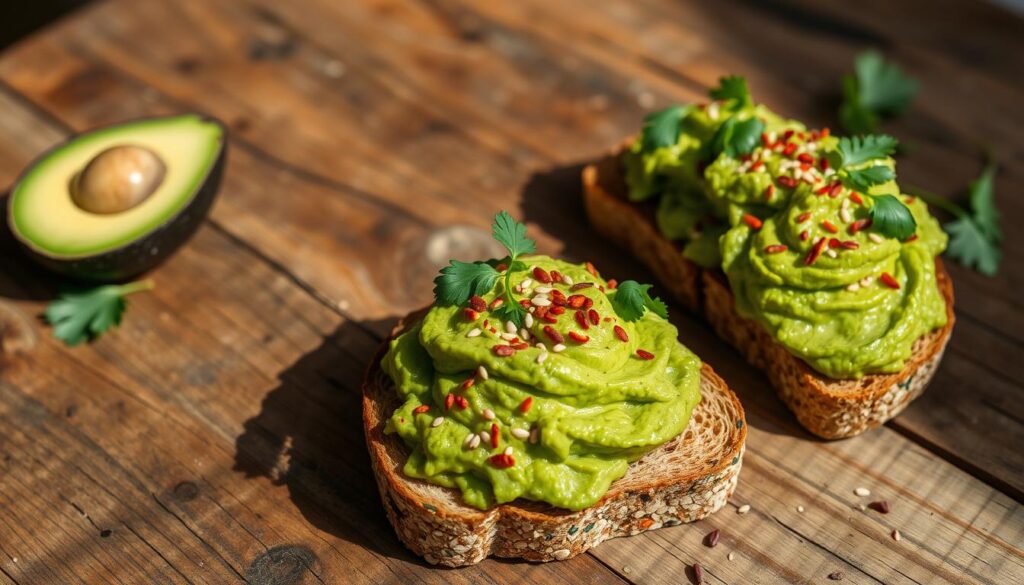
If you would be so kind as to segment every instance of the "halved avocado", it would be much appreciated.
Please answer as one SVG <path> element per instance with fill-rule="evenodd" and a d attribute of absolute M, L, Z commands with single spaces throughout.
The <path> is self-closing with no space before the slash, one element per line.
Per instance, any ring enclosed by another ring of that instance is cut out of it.
<path fill-rule="evenodd" d="M 76 136 L 46 152 L 29 167 L 11 190 L 8 208 L 8 221 L 14 236 L 31 257 L 53 271 L 76 277 L 97 280 L 123 280 L 148 270 L 170 255 L 194 233 L 210 208 L 218 188 L 226 156 L 226 129 L 220 122 L 194 113 L 167 117 L 143 119 L 97 129 Z"/>

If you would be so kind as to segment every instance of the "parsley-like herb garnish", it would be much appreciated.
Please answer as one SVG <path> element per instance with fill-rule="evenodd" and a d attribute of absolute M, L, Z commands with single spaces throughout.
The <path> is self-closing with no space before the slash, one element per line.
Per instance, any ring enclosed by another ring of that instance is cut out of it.
<path fill-rule="evenodd" d="M 732 158 L 751 153 L 761 140 L 761 135 L 765 127 L 764 123 L 759 119 L 755 118 L 739 121 L 734 117 L 730 117 L 719 126 L 709 143 L 711 158 L 716 157 L 723 152 Z"/>
<path fill-rule="evenodd" d="M 681 128 L 681 122 L 689 113 L 693 109 L 693 105 L 675 105 L 659 111 L 652 113 L 645 117 L 641 138 L 642 147 L 645 152 L 650 152 L 659 148 L 672 146 L 678 141 Z"/>
<path fill-rule="evenodd" d="M 905 75 L 898 66 L 886 61 L 882 55 L 876 51 L 869 51 L 859 55 L 855 60 L 854 75 L 845 75 L 842 82 L 843 88 L 843 99 L 839 112 L 840 123 L 850 133 L 863 134 L 873 132 L 877 127 L 882 117 L 900 116 L 908 108 L 918 89 L 917 82 Z"/>
<path fill-rule="evenodd" d="M 891 168 L 881 165 L 877 165 L 862 169 L 847 169 L 845 173 L 848 185 L 858 191 L 867 191 L 871 187 L 895 179 L 895 173 Z"/>
<path fill-rule="evenodd" d="M 450 259 L 450 265 L 442 269 L 440 274 L 435 280 L 434 296 L 439 303 L 448 305 L 464 303 L 471 295 L 481 295 L 489 291 L 494 287 L 499 275 L 496 269 L 489 264 L 482 262 L 476 262 L 468 263 Z"/>
<path fill-rule="evenodd" d="M 857 136 L 841 138 L 834 152 L 837 159 L 830 161 L 835 167 L 849 167 L 858 165 L 872 160 L 886 157 L 894 153 L 898 145 L 898 141 L 893 137 L 886 135 L 870 135 L 862 137 Z"/>
<path fill-rule="evenodd" d="M 645 310 L 650 310 L 663 318 L 668 319 L 668 312 L 666 304 L 657 297 L 651 297 L 648 291 L 653 286 L 648 284 L 641 284 L 632 280 L 627 280 L 619 284 L 614 293 L 610 298 L 614 311 L 624 320 L 630 322 L 635 321 L 641 318 Z"/>
<path fill-rule="evenodd" d="M 119 285 L 104 285 L 88 290 L 65 293 L 48 305 L 44 313 L 45 320 L 53 326 L 53 335 L 63 341 L 69 346 L 74 346 L 86 340 L 94 339 L 113 326 L 119 325 L 127 304 L 124 297 L 133 293 L 152 289 L 154 285 L 150 279 Z"/>
<path fill-rule="evenodd" d="M 709 91 L 709 96 L 714 100 L 731 102 L 729 109 L 736 110 L 753 105 L 747 82 L 743 76 L 735 76 L 720 77 L 719 86 Z"/>
<path fill-rule="evenodd" d="M 873 197 L 873 204 L 870 210 L 870 214 L 873 228 L 884 235 L 901 240 L 908 238 L 916 232 L 917 224 L 908 207 L 893 195 L 882 195 Z"/>
<path fill-rule="evenodd" d="M 835 150 L 829 153 L 830 162 L 838 170 L 840 179 L 850 188 L 869 195 L 868 190 L 872 187 L 895 179 L 895 172 L 890 168 L 881 164 L 860 168 L 853 168 L 877 159 L 882 159 L 894 153 L 898 144 L 895 138 L 885 135 L 870 135 L 862 137 L 844 137 L 839 140 Z M 911 212 L 902 201 L 891 195 L 872 195 L 874 202 L 870 211 L 873 228 L 885 236 L 900 239 L 906 239 L 916 231 L 916 222 Z"/>

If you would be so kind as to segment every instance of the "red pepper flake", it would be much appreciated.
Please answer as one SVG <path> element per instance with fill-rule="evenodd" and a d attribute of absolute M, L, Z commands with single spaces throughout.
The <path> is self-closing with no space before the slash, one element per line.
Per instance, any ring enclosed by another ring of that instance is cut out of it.
<path fill-rule="evenodd" d="M 820 133 L 820 137 L 823 138 L 827 138 L 830 134 L 830 129 L 827 127 L 821 129 Z"/>
<path fill-rule="evenodd" d="M 496 271 L 501 272 L 507 270 L 508 266 L 506 263 L 500 263 L 495 266 Z"/>
<path fill-rule="evenodd" d="M 882 500 L 869 503 L 868 508 L 879 512 L 883 514 L 888 514 L 891 509 L 889 504 L 887 500 Z"/>
<path fill-rule="evenodd" d="M 561 315 L 565 312 L 565 308 L 562 306 L 553 306 L 549 307 L 549 314 L 557 315 Z"/>
<path fill-rule="evenodd" d="M 519 304 L 524 307 L 528 309 L 531 305 L 531 303 L 529 299 L 519 299 Z"/>
<path fill-rule="evenodd" d="M 830 198 L 834 198 L 838 196 L 842 188 L 842 184 L 836 180 L 830 187 L 828 194 Z"/>
<path fill-rule="evenodd" d="M 533 402 L 533 396 L 529 396 L 524 399 L 518 408 L 521 413 L 527 413 L 532 406 Z"/>
<path fill-rule="evenodd" d="M 617 284 L 618 284 L 616 279 L 611 279 L 607 281 L 607 285 L 608 289 L 613 290 L 617 289 Z"/>
<path fill-rule="evenodd" d="M 535 309 L 534 316 L 539 317 L 543 318 L 549 311 L 549 307 L 536 307 Z"/>
<path fill-rule="evenodd" d="M 765 148 L 769 148 L 773 145 L 772 144 L 767 133 L 762 131 L 761 136 L 761 140 L 762 144 Z"/>
<path fill-rule="evenodd" d="M 522 341 L 517 341 L 519 342 L 513 343 L 510 345 L 513 349 L 518 350 L 524 350 L 529 348 L 531 346 L 527 343 Z"/>
<path fill-rule="evenodd" d="M 498 426 L 496 423 L 492 423 L 490 432 L 491 444 L 492 448 L 498 448 L 500 440 L 500 435 Z"/>
<path fill-rule="evenodd" d="M 550 298 L 553 308 L 560 308 L 564 313 L 564 308 L 567 303 L 567 300 L 565 296 L 560 296 L 552 294 Z M 555 314 L 561 314 L 560 312 Z M 552 291 L 553 293 L 556 291 Z"/>
<path fill-rule="evenodd" d="M 547 337 L 556 343 L 564 343 L 564 338 L 562 334 L 549 325 L 543 327 L 543 331 Z"/>
<path fill-rule="evenodd" d="M 583 311 L 578 311 L 574 313 L 574 318 L 578 325 L 584 330 L 589 329 L 590 325 L 587 319 L 586 313 Z"/>
<path fill-rule="evenodd" d="M 901 287 L 898 281 L 891 275 L 887 272 L 883 272 L 880 277 L 880 280 L 887 286 L 893 289 L 900 289 Z"/>
<path fill-rule="evenodd" d="M 628 342 L 629 337 L 627 333 L 621 326 L 615 325 L 613 329 L 616 336 L 623 342 Z"/>
<path fill-rule="evenodd" d="M 857 220 L 850 224 L 848 231 L 851 234 L 855 234 L 860 231 L 866 229 L 871 226 L 872 222 L 871 218 L 866 218 Z"/>
<path fill-rule="evenodd" d="M 469 405 L 468 400 L 463 396 L 456 396 L 455 401 L 457 407 L 461 410 L 465 410 Z"/>
<path fill-rule="evenodd" d="M 789 140 L 794 135 L 795 131 L 791 129 L 787 129 L 783 134 L 781 140 L 785 142 Z"/>
<path fill-rule="evenodd" d="M 812 215 L 810 211 L 808 211 L 801 214 L 796 217 L 796 223 L 801 223 L 805 222 L 810 219 Z"/>
<path fill-rule="evenodd" d="M 454 403 L 455 399 L 455 395 L 451 393 L 448 393 L 445 399 L 444 405 L 446 410 L 450 410 Z"/>
<path fill-rule="evenodd" d="M 765 165 L 764 164 L 763 160 L 757 160 L 750 167 L 751 171 L 756 171 L 763 167 Z"/>
<path fill-rule="evenodd" d="M 463 313 L 466 319 L 470 321 L 476 321 L 479 317 L 479 313 L 475 310 L 467 307 L 463 309 Z"/>
<path fill-rule="evenodd" d="M 813 192 L 817 195 L 823 195 L 828 192 L 831 188 L 831 184 L 827 184 L 823 186 Z"/>
<path fill-rule="evenodd" d="M 421 405 L 412 410 L 414 414 L 420 414 L 428 412 L 430 410 L 430 406 L 428 405 Z"/>
<path fill-rule="evenodd" d="M 807 171 L 811 169 L 812 165 L 809 163 L 801 163 L 799 168 L 803 171 Z"/>
<path fill-rule="evenodd" d="M 788 246 L 781 244 L 777 244 L 771 245 L 765 247 L 764 251 L 768 254 L 775 254 L 784 252 L 788 250 Z"/>
<path fill-rule="evenodd" d="M 801 162 L 809 164 L 813 164 L 814 160 L 813 156 L 806 152 L 798 155 L 796 159 Z"/>
<path fill-rule="evenodd" d="M 828 232 L 833 234 L 838 233 L 838 229 L 830 220 L 825 220 L 821 222 L 822 228 Z"/>
<path fill-rule="evenodd" d="M 477 295 L 472 295 L 469 300 L 468 303 L 471 309 L 479 313 L 485 311 L 487 308 L 487 304 L 485 300 L 481 297 Z"/>
<path fill-rule="evenodd" d="M 913 234 L 905 240 L 903 241 L 906 242 L 912 242 L 918 239 L 918 234 L 914 233 L 916 234 Z"/>
<path fill-rule="evenodd" d="M 906 197 L 905 199 L 905 203 L 908 204 L 912 204 L 915 202 L 915 198 L 913 197 Z"/>
<path fill-rule="evenodd" d="M 504 469 L 511 468 L 516 464 L 513 456 L 502 453 L 491 456 L 488 461 L 497 468 Z"/>
<path fill-rule="evenodd" d="M 812 265 L 818 258 L 821 254 L 827 242 L 826 238 L 821 237 L 814 245 L 804 260 L 804 264 L 808 266 Z"/>
<path fill-rule="evenodd" d="M 587 312 L 587 317 L 591 324 L 595 326 L 599 325 L 600 321 L 600 316 L 598 312 L 594 309 L 589 309 Z"/>
<path fill-rule="evenodd" d="M 482 328 L 487 329 L 489 328 L 489 319 L 485 319 L 482 324 Z"/>
<path fill-rule="evenodd" d="M 585 263 L 586 270 L 593 275 L 593 276 L 598 277 L 598 272 L 595 267 L 592 263 L 588 261 L 588 262 Z"/>
<path fill-rule="evenodd" d="M 460 387 L 462 391 L 468 390 L 470 388 L 475 384 L 475 377 L 470 377 L 463 382 Z"/>
<path fill-rule="evenodd" d="M 553 324 L 557 323 L 557 315 L 550 312 L 546 312 L 542 315 L 540 315 L 542 320 L 547 323 Z"/>
<path fill-rule="evenodd" d="M 500 297 L 496 297 L 498 298 L 493 299 L 489 305 L 489 309 L 493 311 L 504 304 L 504 299 Z"/>
<path fill-rule="evenodd" d="M 822 171 L 828 170 L 830 168 L 830 164 L 827 159 L 828 158 L 823 157 L 819 159 L 819 166 Z"/>
<path fill-rule="evenodd" d="M 589 310 L 593 305 L 593 299 L 587 297 L 582 308 L 584 309 L 588 309 Z"/>
<path fill-rule="evenodd" d="M 761 229 L 763 222 L 758 218 L 750 214 L 744 214 L 742 218 L 745 223 L 750 227 L 755 230 Z"/>
<path fill-rule="evenodd" d="M 863 205 L 863 200 L 860 194 L 856 192 L 851 192 L 850 195 L 850 199 L 854 201 L 855 203 Z"/>
<path fill-rule="evenodd" d="M 835 249 L 840 247 L 840 241 L 836 238 L 830 238 L 828 243 L 828 247 L 832 249 Z"/>
<path fill-rule="evenodd" d="M 492 350 L 494 354 L 500 357 L 507 357 L 511 356 L 515 353 L 515 349 L 508 345 L 499 344 L 494 346 Z"/>
<path fill-rule="evenodd" d="M 775 191 L 775 187 L 774 184 L 769 184 L 767 188 L 766 188 L 764 192 L 764 199 L 770 201 L 774 195 Z"/>
<path fill-rule="evenodd" d="M 595 283 L 591 282 L 581 282 L 575 284 L 570 287 L 570 291 L 574 291 L 573 292 L 587 288 L 593 287 Z"/>
<path fill-rule="evenodd" d="M 795 188 L 799 182 L 795 178 L 788 176 L 778 176 L 777 181 L 781 186 L 789 188 Z"/>
<path fill-rule="evenodd" d="M 840 243 L 841 248 L 851 250 L 859 248 L 859 243 L 855 241 L 851 240 L 847 240 Z"/>
<path fill-rule="evenodd" d="M 559 272 L 555 270 L 550 270 L 550 274 L 552 281 L 557 283 L 562 281 L 562 276 Z"/>
<path fill-rule="evenodd" d="M 589 341 L 589 337 L 581 333 L 574 331 L 570 331 L 568 334 L 571 339 L 579 344 L 583 344 Z"/>
<path fill-rule="evenodd" d="M 796 151 L 797 147 L 797 143 L 787 143 L 783 150 L 783 156 L 790 156 Z"/>
<path fill-rule="evenodd" d="M 582 307 L 585 302 L 587 297 L 583 295 L 575 294 L 569 296 L 567 300 L 567 305 L 571 308 L 577 309 Z"/>
<path fill-rule="evenodd" d="M 808 240 L 809 236 L 809 232 L 807 230 L 803 230 L 800 234 L 799 237 L 801 241 L 805 241 Z"/>
<path fill-rule="evenodd" d="M 551 277 L 549 273 L 540 267 L 534 267 L 532 274 L 533 274 L 534 279 L 542 283 L 551 283 Z"/>
<path fill-rule="evenodd" d="M 642 349 L 636 349 L 636 355 L 642 359 L 647 360 L 651 360 L 655 358 L 655 355 L 652 353 Z"/>

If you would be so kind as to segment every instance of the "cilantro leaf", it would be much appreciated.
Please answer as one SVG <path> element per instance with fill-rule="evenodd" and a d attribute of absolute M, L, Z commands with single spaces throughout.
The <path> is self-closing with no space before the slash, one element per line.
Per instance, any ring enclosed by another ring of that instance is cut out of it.
<path fill-rule="evenodd" d="M 507 249 L 512 260 L 522 254 L 535 252 L 535 241 L 526 237 L 526 226 L 518 222 L 507 212 L 501 211 L 495 216 L 492 228 L 492 236 Z"/>
<path fill-rule="evenodd" d="M 843 80 L 844 100 L 840 107 L 840 121 L 848 131 L 856 133 L 866 133 L 874 130 L 882 117 L 900 115 L 906 111 L 917 92 L 918 86 L 917 82 L 906 76 L 898 66 L 885 60 L 878 51 L 867 51 L 857 56 L 854 66 L 854 74 L 845 76 Z"/>
<path fill-rule="evenodd" d="M 969 203 L 974 221 L 988 239 L 998 241 L 1002 239 L 1002 234 L 998 224 L 999 220 L 999 213 L 994 204 L 994 179 L 997 169 L 997 165 L 993 162 L 988 164 L 979 177 L 969 185 Z"/>
<path fill-rule="evenodd" d="M 489 291 L 494 287 L 499 275 L 496 269 L 486 262 L 476 262 L 468 263 L 450 259 L 450 264 L 441 270 L 441 274 L 434 279 L 434 295 L 437 302 L 443 305 L 458 305 L 468 300 L 471 295 L 481 295 Z"/>
<path fill-rule="evenodd" d="M 645 117 L 641 138 L 641 143 L 644 151 L 650 152 L 658 148 L 671 146 L 677 143 L 680 132 L 681 122 L 693 109 L 693 105 L 677 105 L 652 113 Z"/>
<path fill-rule="evenodd" d="M 849 169 L 845 171 L 846 181 L 853 190 L 866 191 L 871 187 L 895 179 L 895 173 L 891 168 L 881 165 L 877 165 L 864 169 Z"/>
<path fill-rule="evenodd" d="M 834 160 L 830 161 L 836 168 L 855 166 L 872 160 L 884 158 L 894 153 L 898 144 L 896 139 L 887 135 L 869 135 L 862 137 L 842 137 L 836 147 Z"/>
<path fill-rule="evenodd" d="M 718 87 L 710 90 L 709 94 L 712 99 L 720 101 L 732 101 L 731 109 L 736 110 L 753 105 L 753 103 L 745 77 L 733 75 L 720 78 Z"/>
<path fill-rule="evenodd" d="M 1001 259 L 1001 251 L 996 242 L 985 234 L 978 223 L 966 215 L 944 225 L 945 230 L 951 235 L 947 250 L 948 255 L 963 265 L 973 268 L 990 277 L 996 275 Z"/>
<path fill-rule="evenodd" d="M 651 297 L 648 291 L 653 286 L 648 284 L 641 284 L 632 280 L 628 280 L 619 284 L 611 300 L 614 309 L 619 316 L 626 321 L 632 322 L 641 318 L 645 310 L 650 310 L 663 318 L 668 318 L 667 306 L 659 298 Z"/>
<path fill-rule="evenodd" d="M 154 288 L 151 280 L 145 280 L 121 285 L 104 285 L 88 290 L 65 293 L 48 305 L 44 313 L 45 320 L 52 325 L 54 336 L 63 341 L 69 346 L 74 346 L 84 341 L 94 339 L 112 327 L 119 325 L 127 304 L 124 297 L 133 293 Z"/>
<path fill-rule="evenodd" d="M 873 228 L 885 236 L 903 240 L 913 235 L 917 227 L 916 221 L 908 208 L 898 199 L 891 195 L 873 196 L 873 204 L 870 210 L 870 214 Z"/>
<path fill-rule="evenodd" d="M 764 123 L 759 118 L 752 118 L 742 121 L 738 121 L 734 118 L 728 118 L 718 128 L 709 143 L 711 158 L 717 157 L 720 153 L 724 153 L 732 157 L 748 154 L 760 143 L 762 133 L 765 127 Z"/>

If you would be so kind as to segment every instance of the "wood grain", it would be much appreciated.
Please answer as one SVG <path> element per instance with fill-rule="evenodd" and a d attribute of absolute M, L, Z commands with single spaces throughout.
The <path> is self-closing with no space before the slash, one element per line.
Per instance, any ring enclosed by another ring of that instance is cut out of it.
<path fill-rule="evenodd" d="M 467 571 L 430 571 L 400 547 L 380 511 L 352 406 L 364 364 L 396 316 L 429 300 L 429 281 L 445 260 L 490 255 L 486 226 L 495 209 L 507 208 L 526 218 L 545 252 L 598 261 L 607 274 L 651 280 L 628 257 L 594 237 L 582 222 L 577 166 L 621 140 L 650 107 L 699 97 L 723 72 L 745 73 L 759 97 L 788 114 L 820 124 L 833 122 L 828 95 L 858 49 L 874 43 L 893 53 L 926 86 L 915 109 L 888 128 L 915 148 L 900 166 L 908 181 L 950 196 L 979 170 L 978 145 L 990 142 L 1005 161 L 1020 161 L 1024 144 L 1009 128 L 1024 122 L 1016 105 L 1024 93 L 999 54 L 1021 44 L 1023 25 L 985 6 L 956 3 L 958 19 L 938 14 L 907 35 L 898 18 L 924 6 L 851 10 L 838 5 L 796 4 L 787 9 L 642 1 L 595 7 L 585 2 L 324 2 L 140 3 L 106 0 L 13 47 L 0 58 L 0 183 L 6 186 L 34 154 L 73 131 L 136 116 L 196 109 L 217 115 L 232 125 L 232 150 L 221 198 L 196 240 L 155 274 L 158 290 L 135 300 L 123 327 L 90 347 L 60 348 L 34 318 L 58 284 L 7 252 L 0 254 L 0 316 L 5 323 L 0 395 L 0 581 L 269 582 L 275 574 L 300 582 L 504 582 L 515 581 L 678 582 L 694 560 L 703 563 L 712 582 L 817 582 L 839 569 L 853 582 L 1010 582 L 1024 575 L 1024 452 L 1010 447 L 1024 443 L 1019 287 L 1024 243 L 1008 229 L 1004 270 L 995 280 L 954 268 L 960 318 L 945 362 L 928 392 L 894 424 L 853 441 L 827 444 L 810 440 L 764 387 L 765 382 L 697 321 L 677 314 L 683 341 L 716 367 L 741 394 L 753 428 L 736 503 L 752 503 L 752 514 L 721 513 L 709 521 L 608 543 L 571 562 L 540 566 L 489 561 Z M 1019 167 L 1007 163 L 996 187 L 1007 222 L 1024 216 L 1021 202 L 1006 195 L 1024 187 Z M 852 489 L 863 484 L 894 504 L 888 516 L 856 510 Z M 700 541 L 713 526 L 723 530 L 722 545 L 708 550 Z M 888 535 L 894 527 L 906 536 L 897 544 Z"/>

